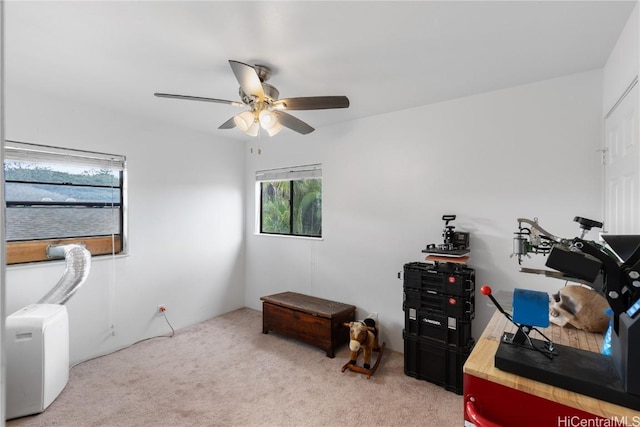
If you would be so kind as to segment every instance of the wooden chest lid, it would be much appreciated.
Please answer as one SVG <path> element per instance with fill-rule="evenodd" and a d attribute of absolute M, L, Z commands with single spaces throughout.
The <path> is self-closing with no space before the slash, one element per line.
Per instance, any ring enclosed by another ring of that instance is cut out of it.
<path fill-rule="evenodd" d="M 354 311 L 355 306 L 293 292 L 285 292 L 261 297 L 261 300 L 270 303 L 284 307 L 304 312 L 321 317 L 329 319 L 342 314 Z"/>

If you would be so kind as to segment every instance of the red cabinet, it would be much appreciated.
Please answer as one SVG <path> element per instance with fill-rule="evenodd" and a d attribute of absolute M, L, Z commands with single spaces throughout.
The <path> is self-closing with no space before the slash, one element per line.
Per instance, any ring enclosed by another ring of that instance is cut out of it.
<path fill-rule="evenodd" d="M 465 427 L 568 427 L 597 426 L 601 427 L 628 426 L 640 426 L 640 412 L 634 410 L 502 371 L 494 367 L 494 357 L 503 332 L 513 332 L 514 328 L 500 313 L 496 312 L 472 351 L 464 366 L 463 383 Z M 601 342 L 601 336 L 575 330 L 564 329 L 553 325 L 543 332 L 557 343 L 593 351 L 597 351 Z"/>
<path fill-rule="evenodd" d="M 640 414 L 635 416 L 623 415 L 612 415 L 610 419 L 602 417 L 512 388 L 470 375 L 464 375 L 464 406 L 466 426 L 487 427 L 503 426 L 526 427 L 540 427 L 544 426 L 557 427 L 604 426 L 610 427 L 619 426 L 640 426 Z"/>

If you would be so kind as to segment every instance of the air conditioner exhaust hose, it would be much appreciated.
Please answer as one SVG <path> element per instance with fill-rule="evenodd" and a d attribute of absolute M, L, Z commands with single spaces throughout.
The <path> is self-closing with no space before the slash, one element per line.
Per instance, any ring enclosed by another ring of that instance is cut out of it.
<path fill-rule="evenodd" d="M 66 268 L 64 273 L 58 282 L 38 303 L 41 304 L 58 304 L 62 305 L 66 303 L 80 287 L 85 281 L 89 274 L 91 263 L 91 253 L 81 245 L 73 244 L 54 247 L 56 251 L 61 251 L 61 256 L 64 255 Z"/>

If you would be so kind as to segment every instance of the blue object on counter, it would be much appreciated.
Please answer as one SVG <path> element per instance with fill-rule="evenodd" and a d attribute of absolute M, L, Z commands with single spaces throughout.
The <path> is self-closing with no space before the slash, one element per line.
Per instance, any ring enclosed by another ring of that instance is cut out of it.
<path fill-rule="evenodd" d="M 610 357 L 611 353 L 611 339 L 613 319 L 612 317 L 613 311 L 610 309 L 606 309 L 605 312 L 610 318 L 608 327 L 605 333 L 602 345 L 601 353 Z"/>

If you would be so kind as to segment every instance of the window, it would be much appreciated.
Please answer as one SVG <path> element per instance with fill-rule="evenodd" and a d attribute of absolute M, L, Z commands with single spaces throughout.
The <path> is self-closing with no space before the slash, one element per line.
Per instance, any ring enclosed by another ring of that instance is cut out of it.
<path fill-rule="evenodd" d="M 256 173 L 257 188 L 259 195 L 259 229 L 261 234 L 271 234 L 316 237 L 322 237 L 322 188 L 321 165 L 308 165 L 299 167 L 261 171 Z"/>
<path fill-rule="evenodd" d="M 94 255 L 116 254 L 124 252 L 125 208 L 125 156 L 66 149 L 11 141 L 6 141 L 4 167 L 5 189 L 5 235 L 7 242 L 7 264 L 13 264 L 47 260 L 46 246 L 75 243 L 83 244 Z"/>

